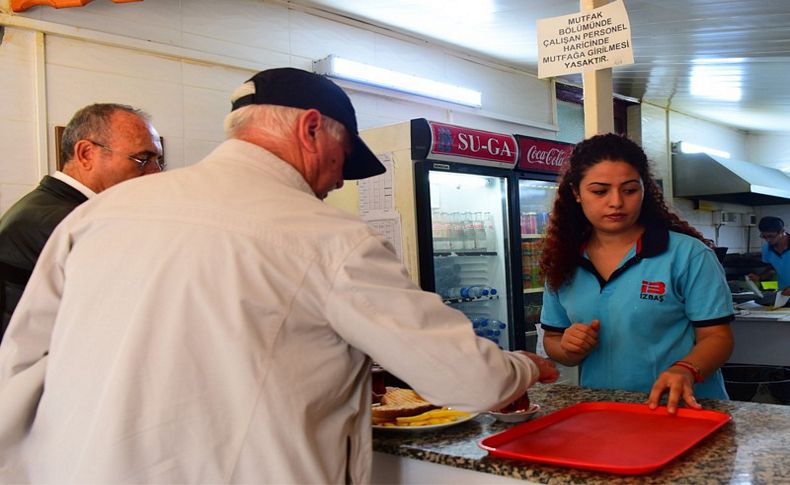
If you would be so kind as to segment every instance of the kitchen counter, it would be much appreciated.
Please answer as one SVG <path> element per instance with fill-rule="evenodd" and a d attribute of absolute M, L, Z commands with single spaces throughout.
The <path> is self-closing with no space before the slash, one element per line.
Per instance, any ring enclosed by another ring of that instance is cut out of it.
<path fill-rule="evenodd" d="M 767 306 L 747 311 L 737 315 L 732 324 L 735 346 L 728 363 L 782 366 L 790 366 L 790 352 L 787 347 L 790 342 L 790 308 L 782 308 L 771 311 Z"/>
<path fill-rule="evenodd" d="M 624 476 L 492 457 L 476 445 L 481 439 L 516 425 L 498 422 L 486 413 L 466 422 L 440 430 L 417 432 L 374 430 L 373 440 L 374 454 L 374 483 L 444 482 L 449 483 L 495 483 L 517 479 L 538 483 L 632 484 L 687 483 L 769 484 L 790 483 L 790 406 L 730 401 L 700 400 L 704 408 L 725 412 L 732 416 L 733 420 L 659 470 L 646 475 Z M 538 384 L 529 390 L 531 400 L 541 406 L 540 416 L 582 401 L 608 401 L 640 403 L 646 401 L 646 394 L 622 391 L 591 389 L 559 384 L 551 385 Z M 415 476 L 403 471 L 410 465 L 418 465 L 419 474 Z M 388 467 L 386 472 L 376 466 L 380 464 Z"/>

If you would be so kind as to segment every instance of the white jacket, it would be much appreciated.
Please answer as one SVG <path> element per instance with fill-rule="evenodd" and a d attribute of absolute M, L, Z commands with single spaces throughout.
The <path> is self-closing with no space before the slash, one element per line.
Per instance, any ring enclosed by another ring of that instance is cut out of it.
<path fill-rule="evenodd" d="M 256 145 L 230 139 L 197 165 L 119 184 L 79 207 L 58 227 L 45 248 L 0 349 L 0 481 L 65 482 L 174 482 L 341 483 L 349 476 L 356 483 L 369 482 L 371 458 L 369 356 L 408 383 L 429 401 L 468 410 L 484 410 L 515 398 L 537 379 L 537 367 L 524 356 L 500 351 L 488 340 L 476 337 L 466 317 L 415 286 L 387 243 L 357 218 L 322 203 L 294 168 Z"/>

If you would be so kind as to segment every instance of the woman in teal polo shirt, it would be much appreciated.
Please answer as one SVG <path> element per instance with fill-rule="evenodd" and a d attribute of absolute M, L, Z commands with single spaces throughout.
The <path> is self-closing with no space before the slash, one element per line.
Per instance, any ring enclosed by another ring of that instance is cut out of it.
<path fill-rule="evenodd" d="M 541 320 L 544 331 L 544 347 L 550 358 L 568 366 L 580 366 L 580 385 L 588 387 L 622 389 L 649 393 L 647 403 L 654 409 L 666 393 L 669 412 L 675 412 L 681 399 L 688 407 L 701 408 L 694 397 L 728 399 L 719 367 L 727 361 L 734 345 L 729 323 L 734 317 L 731 297 L 723 269 L 699 232 L 667 209 L 661 190 L 652 177 L 645 153 L 637 144 L 616 134 L 596 135 L 576 145 L 560 182 L 544 244 L 541 267 L 547 281 Z"/>

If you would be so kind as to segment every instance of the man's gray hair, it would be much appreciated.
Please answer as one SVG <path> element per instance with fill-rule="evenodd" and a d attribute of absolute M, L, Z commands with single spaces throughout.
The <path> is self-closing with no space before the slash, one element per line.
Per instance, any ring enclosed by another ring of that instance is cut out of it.
<path fill-rule="evenodd" d="M 238 138 L 241 133 L 247 130 L 251 130 L 264 133 L 269 137 L 278 139 L 282 141 L 288 140 L 295 127 L 297 119 L 305 110 L 297 108 L 275 105 L 248 105 L 230 112 L 224 119 L 224 129 L 227 138 Z M 329 133 L 338 141 L 342 141 L 345 128 L 342 124 L 335 120 L 326 116 L 322 116 L 322 122 Z"/>
<path fill-rule="evenodd" d="M 112 103 L 97 103 L 82 108 L 73 115 L 63 132 L 59 149 L 64 164 L 71 160 L 74 154 L 74 145 L 81 140 L 88 140 L 106 145 L 110 136 L 112 115 L 119 111 L 123 111 L 140 117 L 147 122 L 151 121 L 150 115 L 140 110 L 128 105 Z"/>

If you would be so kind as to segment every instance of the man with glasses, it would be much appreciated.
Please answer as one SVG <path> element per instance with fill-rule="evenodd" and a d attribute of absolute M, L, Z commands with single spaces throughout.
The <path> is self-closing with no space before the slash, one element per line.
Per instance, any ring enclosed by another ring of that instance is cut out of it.
<path fill-rule="evenodd" d="M 62 170 L 43 177 L 38 187 L 23 197 L 8 210 L 0 220 L 0 302 L 2 309 L 1 340 L 43 247 L 54 229 L 73 209 L 98 193 L 118 183 L 138 176 L 162 171 L 164 167 L 160 138 L 146 113 L 126 105 L 114 104 L 93 104 L 79 110 L 64 129 L 60 151 L 64 164 Z"/>
<path fill-rule="evenodd" d="M 776 278 L 778 282 L 778 291 L 790 296 L 790 250 L 790 237 L 785 230 L 783 221 L 780 217 L 767 216 L 760 219 L 758 226 L 760 237 L 766 241 L 762 246 L 762 262 L 770 265 L 758 275 L 753 273 L 748 276 L 756 282 L 770 278 Z"/>
<path fill-rule="evenodd" d="M 46 289 L 35 299 L 23 297 L 0 352 L 0 410 L 19 409 L 20 389 L 45 388 L 40 400 L 33 394 L 24 416 L 19 448 L 4 444 L 0 425 L 0 481 L 114 483 L 369 483 L 371 467 L 371 363 L 373 359 L 434 404 L 469 411 L 499 408 L 521 397 L 532 383 L 557 380 L 557 368 L 535 354 L 502 351 L 492 341 L 476 336 L 467 317 L 413 283 L 391 245 L 360 218 L 321 202 L 329 192 L 345 182 L 383 174 L 384 167 L 359 136 L 355 112 L 348 96 L 329 79 L 300 69 L 284 68 L 259 72 L 235 91 L 225 125 L 227 139 L 198 164 L 150 178 L 123 183 L 80 208 L 57 228 L 42 256 L 42 264 L 31 280 Z"/>

